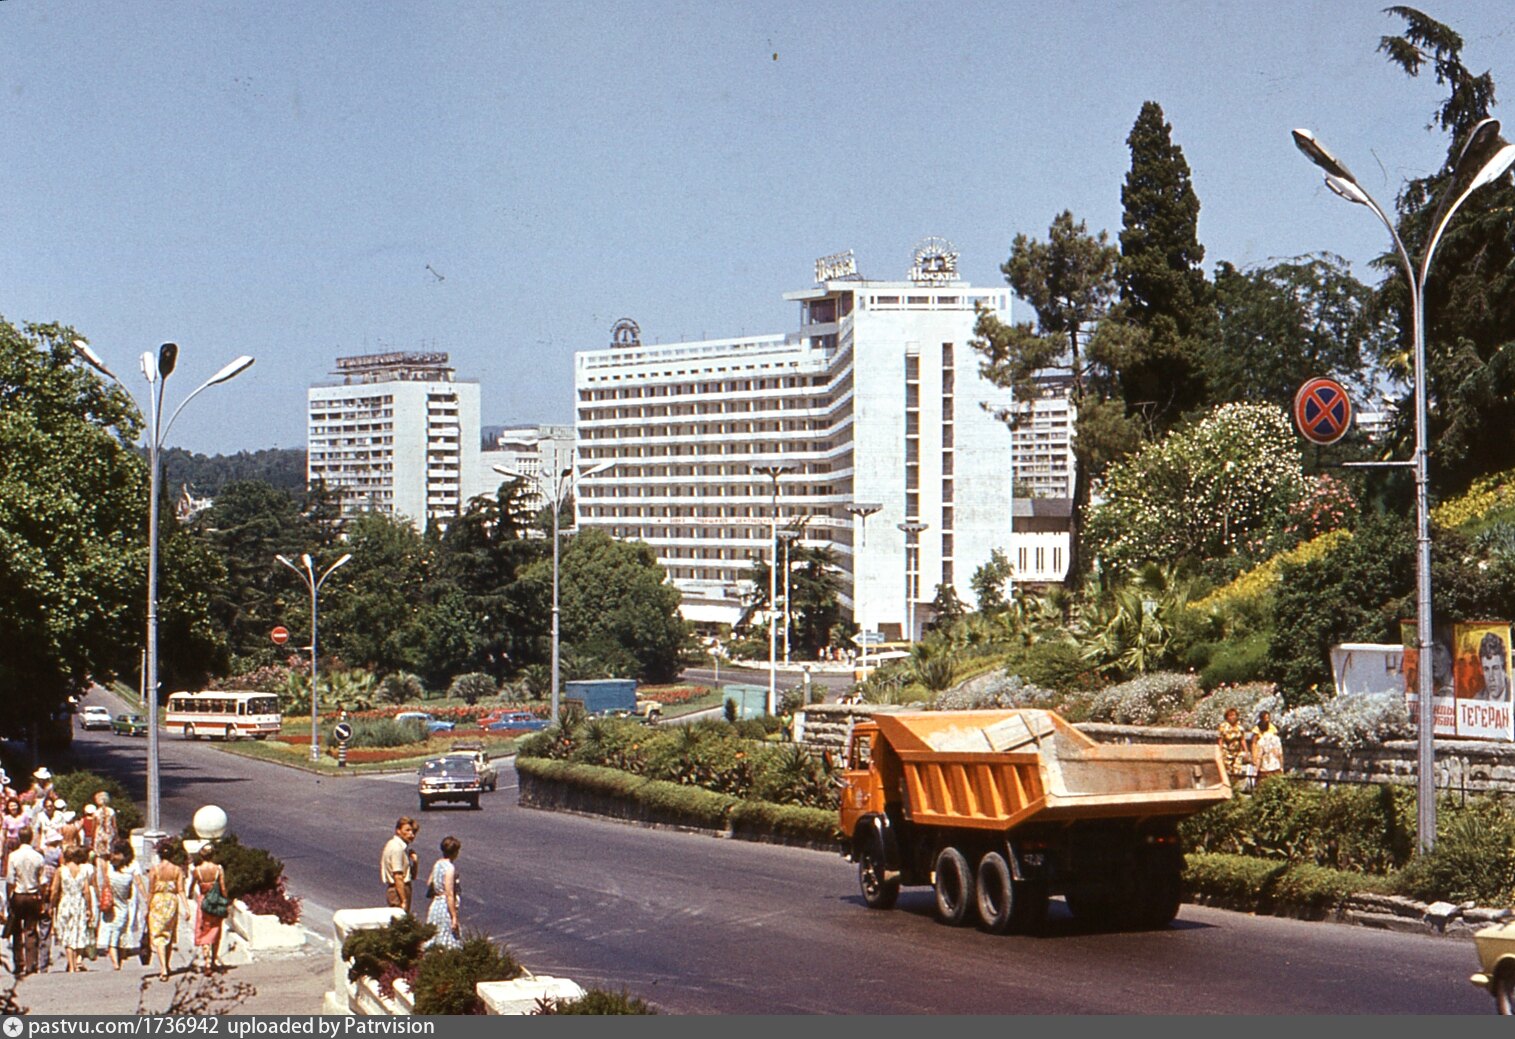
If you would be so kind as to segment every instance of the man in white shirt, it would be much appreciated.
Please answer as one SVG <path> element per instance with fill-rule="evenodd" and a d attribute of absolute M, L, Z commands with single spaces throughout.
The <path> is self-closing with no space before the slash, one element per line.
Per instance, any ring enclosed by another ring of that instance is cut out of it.
<path fill-rule="evenodd" d="M 32 834 L 29 827 L 23 827 L 19 834 L 21 844 L 9 854 L 5 877 L 11 916 L 9 924 L 12 941 L 12 959 L 15 975 L 18 979 L 38 970 L 38 929 L 44 902 L 43 882 L 44 858 L 31 844 Z"/>

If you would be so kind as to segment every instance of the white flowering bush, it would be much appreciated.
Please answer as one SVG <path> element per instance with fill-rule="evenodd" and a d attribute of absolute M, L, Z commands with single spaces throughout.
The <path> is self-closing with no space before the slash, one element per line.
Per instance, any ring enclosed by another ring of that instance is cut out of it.
<path fill-rule="evenodd" d="M 1058 709 L 1061 698 L 1057 692 L 1032 684 L 1019 676 L 1000 673 L 982 676 L 939 694 L 928 704 L 931 710 L 962 710 L 1024 708 Z"/>
<path fill-rule="evenodd" d="M 1194 703 L 1201 691 L 1195 676 L 1168 672 L 1158 672 L 1111 686 L 1095 694 L 1090 705 L 1089 720 L 1120 724 L 1145 725 L 1165 723 Z"/>
<path fill-rule="evenodd" d="M 1402 695 L 1395 693 L 1365 693 L 1332 697 L 1318 704 L 1306 705 L 1284 712 L 1277 720 L 1280 731 L 1285 737 L 1306 738 L 1352 750 L 1389 740 L 1409 738 L 1414 732 Z"/>
<path fill-rule="evenodd" d="M 1197 728 L 1217 728 L 1223 720 L 1227 710 L 1235 708 L 1240 716 L 1238 720 L 1250 728 L 1261 709 L 1275 709 L 1279 702 L 1275 688 L 1270 682 L 1219 686 L 1207 696 L 1197 702 L 1185 720 L 1187 724 Z"/>
<path fill-rule="evenodd" d="M 1088 510 L 1086 530 L 1089 545 L 1105 564 L 1132 567 L 1149 561 L 1172 562 L 1188 558 L 1218 559 L 1267 540 L 1290 524 L 1290 514 L 1306 491 L 1297 438 L 1283 409 L 1270 404 L 1224 404 L 1194 425 L 1177 431 L 1110 467 L 1096 490 L 1100 502 Z"/>

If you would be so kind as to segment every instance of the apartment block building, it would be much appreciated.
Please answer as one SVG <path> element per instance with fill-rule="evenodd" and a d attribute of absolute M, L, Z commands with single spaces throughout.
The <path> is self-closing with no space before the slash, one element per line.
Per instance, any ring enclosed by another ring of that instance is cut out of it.
<path fill-rule="evenodd" d="M 534 511 L 547 506 L 552 496 L 551 475 L 572 462 L 575 443 L 573 426 L 536 424 L 498 428 L 485 438 L 480 458 L 478 484 L 486 489 L 497 487 L 502 478 L 495 466 L 500 467 L 526 478 L 529 489 L 526 501 Z"/>
<path fill-rule="evenodd" d="M 307 476 L 310 481 L 322 481 L 338 499 L 342 520 L 370 511 L 408 518 L 420 529 L 434 523 L 444 526 L 459 514 L 470 498 L 494 485 L 480 482 L 479 459 L 480 396 L 477 382 L 457 381 L 446 353 L 392 352 L 337 358 L 334 372 L 342 382 L 308 388 Z"/>
<path fill-rule="evenodd" d="M 1048 372 L 1035 378 L 1035 397 L 1017 403 L 1018 420 L 1011 432 L 1015 471 L 1016 496 L 1035 498 L 1070 498 L 1073 494 L 1075 463 L 1073 451 L 1073 435 L 1076 410 L 1071 399 L 1072 381 L 1070 375 Z"/>
<path fill-rule="evenodd" d="M 783 297 L 798 305 L 799 328 L 789 333 L 647 346 L 633 321 L 618 322 L 609 348 L 578 352 L 575 359 L 576 431 L 583 462 L 614 461 L 615 466 L 580 483 L 579 522 L 649 543 L 683 594 L 685 617 L 696 622 L 729 623 L 738 618 L 751 560 L 769 557 L 773 521 L 798 530 L 801 544 L 830 548 L 841 573 L 845 599 L 863 626 L 893 638 L 920 633 L 938 584 L 951 584 L 963 600 L 972 602 L 971 576 L 995 548 L 1007 550 L 1011 531 L 1012 437 L 991 410 L 1009 404 L 1008 393 L 983 380 L 970 342 L 979 305 L 1008 321 L 1009 295 L 1004 289 L 977 289 L 960 279 L 950 244 L 931 238 L 917 248 L 907 277 L 898 281 L 861 278 L 849 253 L 818 260 L 815 285 Z M 878 505 L 866 519 L 855 518 L 848 505 Z"/>

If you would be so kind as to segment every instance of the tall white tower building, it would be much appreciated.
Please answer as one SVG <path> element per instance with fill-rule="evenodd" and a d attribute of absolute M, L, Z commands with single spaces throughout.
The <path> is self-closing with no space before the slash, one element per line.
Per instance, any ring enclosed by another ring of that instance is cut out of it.
<path fill-rule="evenodd" d="M 322 481 L 338 500 L 343 521 L 361 512 L 374 511 L 407 518 L 419 528 L 435 523 L 444 525 L 461 513 L 470 497 L 485 490 L 478 475 L 480 406 L 478 383 L 456 380 L 447 353 L 398 352 L 337 358 L 335 372 L 343 382 L 308 388 L 308 480 Z"/>
<path fill-rule="evenodd" d="M 730 623 L 739 617 L 744 583 L 752 558 L 770 558 L 775 482 L 760 468 L 794 467 L 776 480 L 780 523 L 800 527 L 802 544 L 830 547 L 841 570 L 844 593 L 863 626 L 896 638 L 921 631 L 938 584 L 950 584 L 964 601 L 972 602 L 971 576 L 995 548 L 1008 549 L 1011 529 L 1012 440 L 991 409 L 1008 405 L 1008 394 L 982 379 L 971 343 L 978 305 L 1008 321 L 1008 291 L 975 289 L 957 277 L 957 254 L 941 239 L 928 239 L 917 249 L 906 280 L 862 279 L 849 252 L 817 261 L 815 286 L 784 297 L 799 304 L 800 329 L 794 333 L 647 346 L 633 322 L 618 322 L 609 348 L 576 354 L 576 428 L 583 461 L 614 460 L 617 466 L 580 483 L 579 522 L 651 544 L 684 596 L 684 615 L 695 622 Z M 860 539 L 848 504 L 878 504 Z"/>

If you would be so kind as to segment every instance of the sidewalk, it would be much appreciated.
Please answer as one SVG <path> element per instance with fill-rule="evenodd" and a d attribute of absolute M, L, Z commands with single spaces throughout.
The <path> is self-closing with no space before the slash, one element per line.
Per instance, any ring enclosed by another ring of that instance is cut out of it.
<path fill-rule="evenodd" d="M 330 911 L 306 902 L 301 920 L 307 931 L 306 944 L 300 949 L 251 952 L 229 928 L 223 936 L 222 959 L 228 970 L 210 978 L 189 971 L 193 953 L 191 926 L 184 924 L 171 961 L 172 975 L 167 983 L 158 979 L 156 962 L 144 968 L 136 956 L 126 958 L 120 971 L 114 971 L 105 956 L 86 962 L 86 974 L 67 974 L 62 953 L 55 946 L 49 972 L 21 979 L 15 990 L 15 1000 L 24 1013 L 43 1015 L 173 1013 L 208 1014 L 320 1014 L 324 993 L 331 987 L 332 955 L 331 941 L 321 935 L 330 933 Z"/>

